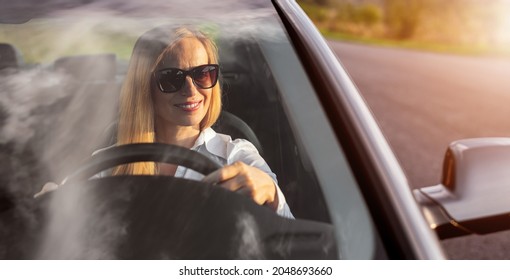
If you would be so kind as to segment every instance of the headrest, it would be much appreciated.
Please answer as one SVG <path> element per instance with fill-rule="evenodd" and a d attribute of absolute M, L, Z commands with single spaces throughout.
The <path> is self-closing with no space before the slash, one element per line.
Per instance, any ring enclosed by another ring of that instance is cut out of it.
<path fill-rule="evenodd" d="M 5 43 L 0 43 L 0 71 L 1 69 L 12 68 L 17 68 L 23 63 L 20 52 L 13 46 L 11 44 Z"/>

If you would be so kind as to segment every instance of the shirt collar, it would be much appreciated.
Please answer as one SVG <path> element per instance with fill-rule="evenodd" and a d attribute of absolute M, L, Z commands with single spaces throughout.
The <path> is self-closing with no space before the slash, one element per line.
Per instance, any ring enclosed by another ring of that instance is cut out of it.
<path fill-rule="evenodd" d="M 222 158 L 227 159 L 227 144 L 231 138 L 229 136 L 223 135 L 216 133 L 213 129 L 209 127 L 201 131 L 195 143 L 192 148 L 194 150 L 199 150 L 200 146 L 204 146 L 207 151 L 217 156 Z M 221 139 L 226 137 L 229 139 Z"/>

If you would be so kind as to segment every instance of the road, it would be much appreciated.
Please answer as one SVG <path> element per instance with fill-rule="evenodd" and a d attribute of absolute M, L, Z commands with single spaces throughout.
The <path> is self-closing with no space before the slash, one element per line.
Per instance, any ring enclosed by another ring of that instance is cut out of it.
<path fill-rule="evenodd" d="M 411 187 L 415 188 L 432 185 L 439 183 L 443 156 L 447 146 L 452 141 L 463 138 L 482 137 L 510 137 L 510 60 L 491 58 L 469 57 L 430 53 L 392 48 L 375 47 L 330 41 L 330 45 L 354 81 L 373 112 L 383 132 L 394 151 L 408 177 Z M 481 236 L 471 236 L 447 240 L 442 242 L 449 257 L 455 259 L 510 259 L 510 231 Z"/>

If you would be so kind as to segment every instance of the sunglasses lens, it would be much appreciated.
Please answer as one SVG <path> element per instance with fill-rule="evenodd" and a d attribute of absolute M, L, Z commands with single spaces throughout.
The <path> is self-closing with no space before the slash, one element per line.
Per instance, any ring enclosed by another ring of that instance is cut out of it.
<path fill-rule="evenodd" d="M 170 93 L 175 92 L 181 89 L 184 84 L 187 75 L 190 75 L 195 85 L 200 88 L 205 89 L 211 88 L 215 86 L 217 82 L 218 78 L 219 69 L 218 65 L 203 65 L 194 68 L 188 72 L 180 69 L 174 68 L 170 68 L 158 71 L 156 75 L 157 82 L 159 87 L 162 92 Z"/>
<path fill-rule="evenodd" d="M 179 90 L 182 86 L 185 80 L 185 77 L 184 72 L 178 69 L 166 69 L 168 70 L 160 71 L 159 74 L 158 80 L 160 89 L 164 92 L 174 92 Z"/>
<path fill-rule="evenodd" d="M 193 79 L 195 84 L 200 87 L 204 89 L 210 88 L 214 86 L 216 84 L 218 77 L 218 66 L 214 65 L 204 65 L 193 69 Z"/>

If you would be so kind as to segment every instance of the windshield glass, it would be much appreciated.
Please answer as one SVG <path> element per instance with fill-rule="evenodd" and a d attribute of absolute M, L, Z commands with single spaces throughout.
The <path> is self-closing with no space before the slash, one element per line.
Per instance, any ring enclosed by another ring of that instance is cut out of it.
<path fill-rule="evenodd" d="M 0 157 L 4 165 L 0 179 L 0 239 L 4 241 L 0 249 L 1 258 L 297 258 L 338 258 L 336 245 L 332 226 L 331 199 L 329 209 L 322 191 L 329 185 L 330 191 L 340 192 L 338 175 L 348 188 L 356 187 L 338 146 L 322 113 L 314 113 L 313 119 L 319 118 L 332 141 L 322 138 L 323 152 L 327 150 L 333 158 L 330 162 L 340 162 L 344 171 L 334 174 L 327 169 L 320 170 L 301 139 L 300 123 L 290 117 L 302 110 L 294 91 L 300 91 L 309 97 L 298 97 L 314 111 L 321 110 L 318 101 L 308 102 L 313 90 L 292 49 L 282 25 L 270 3 L 225 1 L 219 5 L 205 1 L 170 6 L 166 3 L 126 1 L 121 3 L 88 1 L 66 5 L 47 5 L 44 9 L 12 7 L 9 17 L 4 15 L 0 27 Z M 358 193 L 344 199 L 345 216 L 358 220 L 348 232 L 351 236 L 358 225 L 365 234 L 357 235 L 357 241 L 346 247 L 362 253 L 353 255 L 369 257 L 373 250 L 370 226 L 364 208 L 351 214 L 352 204 L 363 207 Z M 189 148 L 190 153 L 179 153 L 176 148 L 153 147 L 149 150 L 114 149 L 119 146 L 134 143 L 164 143 Z M 181 39 L 163 43 L 161 35 L 169 32 Z M 212 118 L 214 105 L 215 96 L 221 99 L 221 110 Z M 205 177 L 211 168 L 228 171 Z M 235 177 L 245 180 L 237 185 L 225 182 Z M 232 250 L 221 249 L 225 242 L 231 242 Z M 172 164 L 154 163 L 174 158 Z M 334 218 L 342 221 L 344 213 L 337 213 Z M 231 230 L 234 241 L 224 239 Z M 310 240 L 315 240 L 313 250 L 308 249 Z M 217 242 L 208 242 L 217 232 Z M 149 240 L 165 240 L 162 244 Z"/>

